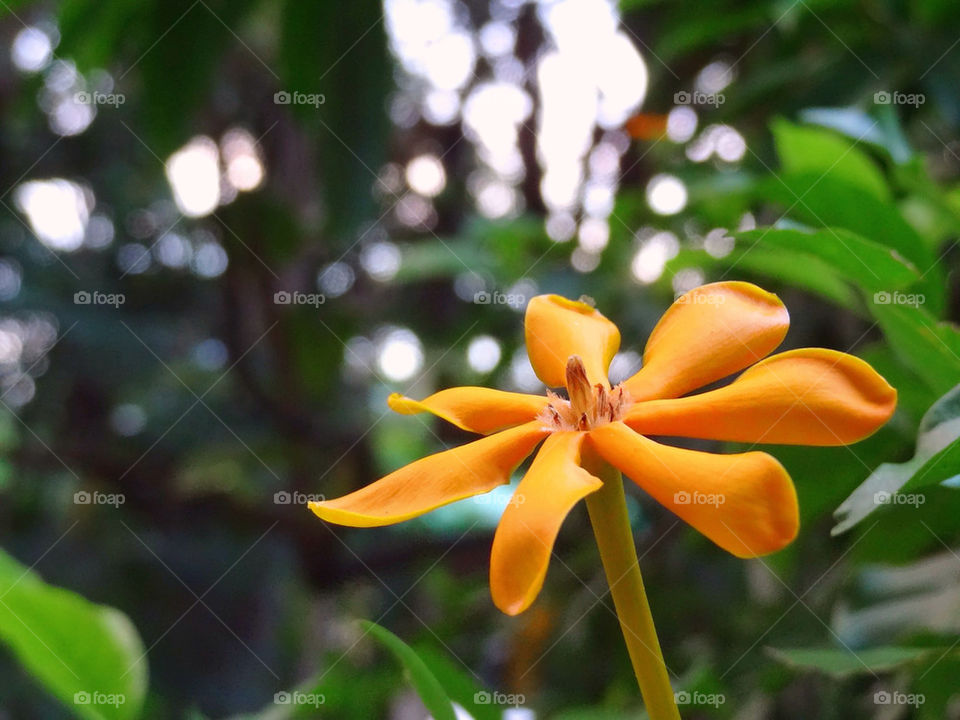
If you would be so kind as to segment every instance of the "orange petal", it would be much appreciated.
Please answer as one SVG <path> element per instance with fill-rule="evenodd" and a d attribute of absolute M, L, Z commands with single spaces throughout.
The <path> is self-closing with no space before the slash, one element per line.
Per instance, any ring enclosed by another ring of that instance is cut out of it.
<path fill-rule="evenodd" d="M 429 412 L 463 429 L 473 432 L 487 434 L 533 420 L 545 408 L 549 401 L 547 397 L 507 392 L 480 387 L 458 387 L 440 391 L 419 402 L 397 393 L 392 394 L 388 399 L 389 406 L 398 413 L 408 415 L 424 412 Z"/>
<path fill-rule="evenodd" d="M 798 506 L 794 487 L 788 474 L 776 459 L 763 452 L 720 455 L 661 445 L 636 433 L 621 422 L 602 426 L 589 432 L 591 445 L 601 457 L 628 476 L 655 499 L 724 549 L 740 557 L 751 557 L 778 551 L 794 539 L 799 525 Z"/>
<path fill-rule="evenodd" d="M 578 501 L 601 487 L 603 482 L 579 466 L 581 445 L 585 436 L 578 432 L 559 432 L 550 436 L 536 456 L 529 470 L 519 485 L 496 530 L 491 553 L 490 583 L 494 604 L 507 615 L 516 615 L 528 608 L 542 587 L 555 540 L 564 519 Z"/>
<path fill-rule="evenodd" d="M 719 282 L 698 287 L 677 299 L 658 322 L 647 342 L 641 370 L 623 384 L 635 401 L 679 396 L 737 372 L 765 357 L 781 343 L 789 326 L 788 312 L 778 297 L 752 284 L 743 282 Z"/>
<path fill-rule="evenodd" d="M 896 407 L 897 393 L 868 363 L 851 355 L 827 349 L 810 348 L 790 351 L 771 356 L 748 369 L 731 384 L 719 389 L 682 398 L 641 402 L 628 411 L 622 420 L 637 432 L 647 435 L 669 435 L 731 441 L 816 445 L 842 445 L 856 442 L 873 433 L 889 419 Z"/>
<path fill-rule="evenodd" d="M 557 295 L 540 295 L 531 299 L 526 310 L 525 323 L 526 346 L 531 363 L 538 377 L 549 387 L 564 387 L 567 361 L 571 355 L 577 355 L 582 359 L 591 384 L 608 383 L 607 374 L 608 367 L 620 344 L 620 333 L 616 326 L 599 312 L 585 303 L 569 300 Z"/>
<path fill-rule="evenodd" d="M 549 431 L 538 422 L 531 422 L 416 461 L 359 490 L 334 500 L 310 503 L 309 507 L 319 517 L 330 522 L 356 527 L 370 527 L 397 523 L 420 515 L 451 502 L 486 492 L 509 481 L 511 473 Z"/>
<path fill-rule="evenodd" d="M 645 113 L 638 113 L 627 120 L 624 127 L 630 136 L 636 139 L 645 140 L 654 140 L 662 137 L 666 134 L 668 125 L 668 115 L 663 114 Z"/>

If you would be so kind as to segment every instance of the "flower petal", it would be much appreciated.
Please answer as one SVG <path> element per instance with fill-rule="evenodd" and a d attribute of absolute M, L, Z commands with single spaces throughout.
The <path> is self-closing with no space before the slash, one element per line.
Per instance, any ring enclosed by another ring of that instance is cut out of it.
<path fill-rule="evenodd" d="M 658 501 L 722 548 L 740 557 L 751 557 L 778 551 L 795 538 L 799 524 L 798 506 L 794 487 L 788 474 L 776 459 L 763 452 L 720 455 L 662 445 L 636 433 L 622 423 L 616 422 L 591 430 L 589 436 L 591 445 L 601 457 L 624 473 Z"/>
<path fill-rule="evenodd" d="M 644 435 L 669 435 L 731 441 L 834 446 L 856 442 L 872 434 L 890 418 L 896 406 L 897 392 L 867 363 L 855 356 L 827 349 L 809 348 L 785 352 L 767 358 L 747 370 L 731 384 L 719 389 L 681 398 L 638 403 L 629 410 L 623 420 L 632 429 Z"/>
<path fill-rule="evenodd" d="M 473 432 L 487 434 L 533 420 L 550 403 L 547 397 L 501 391 L 482 387 L 458 387 L 440 391 L 419 402 L 397 393 L 392 394 L 388 399 L 389 406 L 398 413 L 408 415 L 424 412 L 429 412 L 463 429 Z"/>
<path fill-rule="evenodd" d="M 497 528 L 492 547 L 490 574 L 491 593 L 497 607 L 506 614 L 515 615 L 529 607 L 542 587 L 556 537 L 564 519 L 578 501 L 601 487 L 603 482 L 579 466 L 581 446 L 585 436 L 579 432 L 559 432 L 550 436 L 536 456 L 529 470 L 519 485 Z"/>
<path fill-rule="evenodd" d="M 582 359 L 591 384 L 608 384 L 607 373 L 608 367 L 620 344 L 620 333 L 616 326 L 599 312 L 585 303 L 569 300 L 557 295 L 540 295 L 531 299 L 527 307 L 525 318 L 525 335 L 527 350 L 531 363 L 538 377 L 549 387 L 562 387 L 565 383 L 567 362 L 570 356 L 577 355 Z"/>
<path fill-rule="evenodd" d="M 635 401 L 677 397 L 739 371 L 765 357 L 781 343 L 789 326 L 788 312 L 778 297 L 752 284 L 743 282 L 721 282 L 700 286 L 678 298 L 658 322 L 647 342 L 641 370 L 623 384 Z"/>
<path fill-rule="evenodd" d="M 443 505 L 468 497 L 486 492 L 509 481 L 511 473 L 549 432 L 538 422 L 531 422 L 416 461 L 359 490 L 337 499 L 309 504 L 310 509 L 319 517 L 330 522 L 356 527 L 370 527 L 396 523 L 418 516 Z"/>

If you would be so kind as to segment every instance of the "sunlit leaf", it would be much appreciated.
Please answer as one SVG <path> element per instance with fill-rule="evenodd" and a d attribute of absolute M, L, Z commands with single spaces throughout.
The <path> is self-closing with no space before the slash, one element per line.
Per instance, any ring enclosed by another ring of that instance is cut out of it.
<path fill-rule="evenodd" d="M 115 609 L 95 604 L 70 591 L 47 584 L 32 570 L 25 567 L 5 552 L 0 551 L 0 638 L 20 662 L 52 694 L 79 716 L 91 720 L 125 720 L 138 717 L 147 690 L 147 664 L 141 639 L 127 616 Z"/>
<path fill-rule="evenodd" d="M 875 162 L 857 146 L 859 139 L 851 141 L 831 131 L 811 126 L 802 126 L 780 119 L 771 124 L 779 158 L 785 173 L 793 175 L 815 173 L 825 179 L 837 179 L 865 190 L 879 200 L 889 202 L 890 191 L 886 180 Z"/>

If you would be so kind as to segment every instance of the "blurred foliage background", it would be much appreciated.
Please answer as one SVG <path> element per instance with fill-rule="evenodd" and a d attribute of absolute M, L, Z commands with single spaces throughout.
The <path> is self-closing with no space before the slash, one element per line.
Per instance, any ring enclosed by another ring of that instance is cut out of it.
<path fill-rule="evenodd" d="M 651 0 L 396 0 L 344 3 L 281 0 L 0 2 L 0 637 L 0 718 L 311 717 L 421 719 L 427 714 L 386 637 L 355 622 L 372 619 L 407 642 L 450 696 L 476 718 L 500 718 L 504 708 L 475 702 L 477 690 L 524 695 L 512 718 L 638 718 L 640 703 L 582 508 L 565 523 L 543 593 L 532 610 L 515 620 L 500 615 L 489 600 L 486 571 L 492 531 L 507 494 L 466 501 L 391 529 L 351 530 L 321 524 L 303 506 L 308 497 L 346 493 L 411 460 L 467 438 L 447 425 L 387 413 L 389 391 L 422 396 L 440 387 L 467 384 L 536 391 L 522 343 L 522 305 L 537 291 L 590 297 L 624 332 L 613 375 L 622 378 L 638 367 L 645 337 L 676 294 L 714 279 L 746 279 L 781 294 L 794 321 L 784 347 L 823 346 L 856 353 L 872 362 L 901 393 L 897 416 L 874 437 L 847 449 L 772 448 L 797 483 L 804 524 L 798 541 L 776 556 L 748 562 L 728 556 L 634 489 L 632 509 L 641 561 L 675 688 L 694 700 L 681 709 L 690 718 L 960 718 L 960 498 L 957 494 L 960 358 L 955 244 L 960 228 L 960 6 L 946 0 L 816 0 L 694 3 Z M 324 695 L 322 706 L 276 699 L 294 689 Z"/>

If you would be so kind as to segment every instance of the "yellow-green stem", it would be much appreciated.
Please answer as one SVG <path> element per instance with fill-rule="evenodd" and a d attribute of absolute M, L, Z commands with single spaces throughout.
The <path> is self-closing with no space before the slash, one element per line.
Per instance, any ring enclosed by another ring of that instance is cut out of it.
<path fill-rule="evenodd" d="M 680 718 L 645 591 L 628 517 L 622 479 L 619 472 L 607 463 L 595 458 L 588 469 L 603 481 L 603 487 L 587 497 L 586 502 L 608 582 L 633 667 L 650 720 L 679 720 Z"/>

